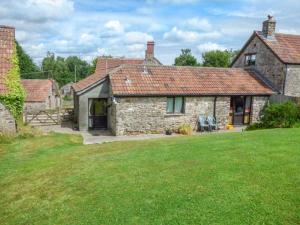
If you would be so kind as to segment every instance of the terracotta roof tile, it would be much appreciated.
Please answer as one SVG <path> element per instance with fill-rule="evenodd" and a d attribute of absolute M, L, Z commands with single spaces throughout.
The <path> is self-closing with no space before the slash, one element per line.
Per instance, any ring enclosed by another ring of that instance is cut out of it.
<path fill-rule="evenodd" d="M 25 102 L 43 102 L 47 100 L 50 92 L 51 93 L 53 86 L 53 82 L 55 81 L 43 79 L 22 79 L 21 82 L 26 92 L 26 97 Z"/>
<path fill-rule="evenodd" d="M 119 58 L 107 58 L 99 57 L 97 61 L 95 72 L 95 73 L 76 83 L 72 85 L 73 89 L 77 92 L 82 90 L 86 88 L 105 77 L 107 73 L 119 66 L 123 64 L 134 64 L 132 65 L 138 64 L 142 64 L 144 63 L 144 59 L 139 59 Z"/>
<path fill-rule="evenodd" d="M 261 32 L 257 31 L 256 33 L 260 38 L 284 63 L 291 64 L 300 64 L 300 35 L 296 35 L 286 34 L 276 33 L 273 39 L 268 39 L 264 38 Z"/>
<path fill-rule="evenodd" d="M 149 73 L 144 73 L 144 66 L 138 65 L 123 65 L 117 70 L 110 74 L 110 78 L 113 94 L 117 96 L 126 95 L 210 95 L 236 95 L 240 94 L 245 95 L 270 95 L 274 93 L 271 89 L 257 77 L 255 72 L 251 70 L 247 70 L 239 68 L 216 68 L 194 67 L 157 66 L 146 66 L 146 71 Z"/>
<path fill-rule="evenodd" d="M 15 29 L 11 27 L 4 26 L 0 26 L 0 94 L 4 94 L 8 92 L 8 90 L 5 84 L 5 77 L 10 69 L 12 65 L 11 64 L 11 60 L 14 48 L 15 36 Z"/>

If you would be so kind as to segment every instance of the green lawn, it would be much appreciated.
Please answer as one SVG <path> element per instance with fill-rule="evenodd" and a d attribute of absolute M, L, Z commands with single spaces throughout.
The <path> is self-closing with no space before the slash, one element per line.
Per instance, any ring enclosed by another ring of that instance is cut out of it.
<path fill-rule="evenodd" d="M 130 142 L 113 143 L 98 145 L 82 146 L 80 137 L 68 135 L 54 134 L 37 138 L 17 140 L 9 144 L 0 144 L 0 224 L 39 224 L 98 224 L 173 224 L 300 224 L 300 129 L 279 129 L 272 130 L 208 135 Z"/>

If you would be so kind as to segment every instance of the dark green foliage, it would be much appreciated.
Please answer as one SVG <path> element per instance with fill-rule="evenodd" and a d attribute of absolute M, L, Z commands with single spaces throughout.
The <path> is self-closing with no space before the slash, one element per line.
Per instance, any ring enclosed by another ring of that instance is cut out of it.
<path fill-rule="evenodd" d="M 93 73 L 94 71 L 96 60 L 93 61 L 92 65 L 89 64 L 85 61 L 76 56 L 70 56 L 65 59 L 65 58 L 59 56 L 57 57 L 52 53 L 48 52 L 47 56 L 43 59 L 42 63 L 43 69 L 49 78 L 52 78 L 58 82 L 59 86 L 62 86 L 68 83 L 78 81 Z M 76 68 L 76 77 L 75 74 L 75 66 Z"/>
<path fill-rule="evenodd" d="M 285 102 L 287 103 L 275 104 L 271 104 L 266 107 L 263 112 L 262 117 L 260 122 L 249 126 L 246 130 L 251 130 L 269 128 L 289 128 L 293 127 L 298 123 L 300 122 L 300 106 L 292 102 Z"/>
<path fill-rule="evenodd" d="M 212 51 L 206 52 L 202 54 L 203 62 L 203 66 L 208 67 L 229 67 L 231 63 L 231 57 L 232 59 L 231 52 L 231 51 L 224 50 L 226 51 L 215 50 L 217 51 Z"/>
<path fill-rule="evenodd" d="M 181 51 L 181 55 L 175 58 L 175 64 L 173 65 L 178 66 L 199 66 L 199 63 L 198 63 L 196 58 L 192 55 L 191 50 L 192 49 L 182 49 Z"/>
<path fill-rule="evenodd" d="M 21 76 L 22 79 L 26 79 L 41 78 L 40 73 L 36 73 L 40 71 L 40 70 L 38 66 L 34 64 L 33 60 L 30 57 L 23 49 L 19 44 L 16 40 L 16 48 L 17 54 L 19 61 L 19 65 Z"/>

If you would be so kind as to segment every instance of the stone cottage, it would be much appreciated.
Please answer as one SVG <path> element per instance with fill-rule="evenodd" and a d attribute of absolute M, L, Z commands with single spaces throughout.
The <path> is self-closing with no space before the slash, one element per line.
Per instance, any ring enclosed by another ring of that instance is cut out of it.
<path fill-rule="evenodd" d="M 232 63 L 232 67 L 247 68 L 252 68 L 256 70 L 258 74 L 276 90 L 283 95 L 296 97 L 300 97 L 300 35 L 296 35 L 276 33 L 276 22 L 272 16 L 268 16 L 267 20 L 263 22 L 262 31 L 255 31 L 243 47 L 239 54 Z"/>
<path fill-rule="evenodd" d="M 0 26 L 0 95 L 4 95 L 8 93 L 9 92 L 8 88 L 6 84 L 7 75 L 12 66 L 11 59 L 13 55 L 13 51 L 15 42 L 15 29 L 12 27 L 4 26 Z M 15 120 L 13 116 L 9 110 L 1 103 L 0 104 L 0 133 L 15 133 L 16 131 L 16 125 Z"/>
<path fill-rule="evenodd" d="M 181 124 L 188 123 L 196 130 L 199 115 L 208 116 L 215 116 L 218 124 L 221 129 L 228 124 L 241 125 L 256 122 L 270 95 L 274 94 L 272 87 L 267 83 L 260 79 L 260 75 L 254 69 L 232 68 L 219 68 L 185 67 L 154 65 L 145 60 L 138 61 L 126 59 L 126 63 L 122 63 L 116 67 L 97 67 L 95 74 L 73 85 L 74 93 L 75 122 L 80 130 L 109 129 L 113 135 L 121 135 L 141 133 L 162 133 L 168 128 L 178 128 Z"/>
<path fill-rule="evenodd" d="M 61 102 L 60 95 L 60 91 L 58 85 L 54 80 L 50 79 L 24 79 L 21 81 L 26 93 L 26 98 L 24 104 L 24 112 L 27 113 L 35 112 L 43 110 L 56 109 L 60 107 Z"/>

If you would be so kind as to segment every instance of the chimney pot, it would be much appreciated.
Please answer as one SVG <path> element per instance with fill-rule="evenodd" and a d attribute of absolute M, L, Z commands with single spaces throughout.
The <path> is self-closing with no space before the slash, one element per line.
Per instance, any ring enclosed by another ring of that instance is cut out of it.
<path fill-rule="evenodd" d="M 146 61 L 149 60 L 153 59 L 154 57 L 154 50 L 155 42 L 153 41 L 148 41 L 147 43 L 147 47 L 145 57 Z"/>
<path fill-rule="evenodd" d="M 274 37 L 275 32 L 276 28 L 276 22 L 273 18 L 273 16 L 269 15 L 268 14 L 268 18 L 267 20 L 263 22 L 263 25 L 262 32 L 265 38 L 270 38 Z"/>

